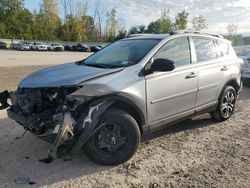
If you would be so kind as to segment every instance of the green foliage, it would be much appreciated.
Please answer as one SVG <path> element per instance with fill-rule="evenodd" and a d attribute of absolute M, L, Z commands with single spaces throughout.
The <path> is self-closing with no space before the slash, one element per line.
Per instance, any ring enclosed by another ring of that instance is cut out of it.
<path fill-rule="evenodd" d="M 27 40 L 60 40 L 84 42 L 85 41 L 114 41 L 126 37 L 127 33 L 124 22 L 117 18 L 117 12 L 114 8 L 107 12 L 106 17 L 101 15 L 100 10 L 99 12 L 100 7 L 96 7 L 97 11 L 93 17 L 88 14 L 88 2 L 86 1 L 80 0 L 75 4 L 68 3 L 68 1 L 64 1 L 65 18 L 62 20 L 59 16 L 58 0 L 42 0 L 39 11 L 34 11 L 32 14 L 28 9 L 24 8 L 24 0 L 0 0 L 0 38 L 15 38 Z M 129 29 L 129 34 L 146 33 L 169 33 L 175 29 L 182 30 L 186 29 L 188 21 L 189 13 L 185 10 L 177 14 L 173 23 L 169 15 L 169 11 L 163 10 L 160 18 L 152 22 L 148 26 L 142 25 L 134 26 Z M 194 29 L 198 31 L 207 27 L 206 20 L 201 16 L 193 18 L 192 23 Z M 233 43 L 242 43 L 242 39 L 238 37 L 235 39 L 231 39 L 237 41 Z M 106 23 L 102 24 L 102 18 L 106 19 Z M 98 16 L 98 20 L 96 20 L 96 16 Z"/>
<path fill-rule="evenodd" d="M 119 30 L 117 35 L 115 39 L 115 40 L 119 40 L 125 38 L 127 35 L 127 31 L 124 29 L 120 29 L 122 30 Z"/>
<path fill-rule="evenodd" d="M 173 29 L 173 23 L 172 23 L 170 18 L 169 15 L 169 11 L 164 10 L 162 13 L 162 14 L 161 18 L 155 21 L 150 23 L 148 26 L 147 32 L 150 33 L 154 33 L 158 34 L 167 33 L 171 32 Z"/>
<path fill-rule="evenodd" d="M 6 27 L 5 23 L 0 22 L 0 38 L 3 37 L 1 38 L 6 38 L 6 34 L 5 33 Z"/>
<path fill-rule="evenodd" d="M 23 4 L 24 1 L 22 0 L 1 0 L 0 3 L 0 22 L 3 27 L 0 35 L 14 37 L 18 37 L 22 36 L 22 30 L 24 30 L 24 28 L 22 28 L 22 24 L 19 15 L 24 11 Z"/>
<path fill-rule="evenodd" d="M 30 40 L 33 38 L 32 27 L 33 22 L 32 17 L 33 17 L 32 13 L 28 10 L 27 9 L 23 9 L 18 15 L 19 19 L 19 26 L 22 38 Z"/>
<path fill-rule="evenodd" d="M 39 38 L 45 40 L 55 40 L 57 39 L 56 32 L 60 26 L 60 19 L 58 15 L 58 7 L 57 0 L 43 0 L 43 1 L 41 5 L 39 14 L 40 18 L 40 23 L 42 28 L 41 35 Z"/>
<path fill-rule="evenodd" d="M 187 26 L 189 14 L 190 13 L 186 12 L 186 10 L 183 11 L 177 14 L 175 22 L 175 29 L 178 30 L 185 30 Z"/>
<path fill-rule="evenodd" d="M 152 33 L 161 34 L 168 33 L 174 30 L 182 30 L 186 29 L 188 21 L 189 13 L 185 10 L 181 12 L 176 15 L 175 22 L 172 22 L 169 15 L 169 11 L 165 10 L 163 10 L 162 13 L 161 18 L 157 19 L 157 20 L 150 23 L 147 27 L 143 25 L 135 26 L 131 27 L 129 31 L 129 34 L 148 33 Z"/>
<path fill-rule="evenodd" d="M 141 25 L 137 26 L 134 26 L 130 28 L 129 33 L 130 34 L 135 34 L 146 33 L 147 32 L 146 27 L 145 25 Z"/>

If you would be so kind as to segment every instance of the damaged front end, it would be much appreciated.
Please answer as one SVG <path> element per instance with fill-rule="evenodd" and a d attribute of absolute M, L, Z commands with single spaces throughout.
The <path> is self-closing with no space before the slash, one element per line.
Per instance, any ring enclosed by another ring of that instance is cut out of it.
<path fill-rule="evenodd" d="M 31 89 L 23 88 L 19 88 L 14 92 L 9 92 L 7 91 L 0 93 L 0 110 L 6 109 L 7 111 L 8 117 L 14 120 L 21 125 L 25 129 L 35 134 L 40 138 L 54 144 L 53 145 L 53 150 L 57 151 L 57 156 L 60 157 L 71 152 L 73 149 L 75 153 L 81 148 L 94 131 L 98 122 L 98 119 L 101 115 L 111 104 L 111 102 L 100 101 L 94 102 L 94 97 L 76 96 L 70 95 L 81 87 L 75 86 L 71 87 L 50 88 L 37 88 Z"/>

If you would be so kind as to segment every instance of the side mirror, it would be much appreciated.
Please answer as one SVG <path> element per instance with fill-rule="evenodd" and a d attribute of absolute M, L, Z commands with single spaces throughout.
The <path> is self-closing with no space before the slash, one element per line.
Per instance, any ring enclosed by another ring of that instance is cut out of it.
<path fill-rule="evenodd" d="M 151 70 L 154 71 L 161 72 L 165 72 L 174 70 L 176 67 L 174 62 L 168 59 L 155 59 L 152 64 L 151 66 Z"/>

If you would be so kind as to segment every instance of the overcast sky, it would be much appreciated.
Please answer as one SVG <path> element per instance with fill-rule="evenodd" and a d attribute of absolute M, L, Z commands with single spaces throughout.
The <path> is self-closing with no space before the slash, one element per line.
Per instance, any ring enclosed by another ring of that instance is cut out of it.
<path fill-rule="evenodd" d="M 229 23 L 233 23 L 238 25 L 238 32 L 245 34 L 250 35 L 250 0 L 103 0 L 103 11 L 105 12 L 111 8 L 115 8 L 118 13 L 118 17 L 124 20 L 128 29 L 130 26 L 144 24 L 146 25 L 160 17 L 161 12 L 164 8 L 169 9 L 171 18 L 174 20 L 175 14 L 185 9 L 191 14 L 190 19 L 196 15 L 200 15 L 204 16 L 207 20 L 208 26 L 208 32 L 225 33 L 227 32 L 226 28 Z M 25 6 L 31 10 L 38 9 L 41 0 L 25 0 Z M 88 1 L 93 2 L 93 0 Z"/>

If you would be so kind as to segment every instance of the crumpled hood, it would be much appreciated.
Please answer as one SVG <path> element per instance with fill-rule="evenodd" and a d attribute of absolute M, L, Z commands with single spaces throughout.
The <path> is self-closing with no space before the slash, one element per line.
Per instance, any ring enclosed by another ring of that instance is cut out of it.
<path fill-rule="evenodd" d="M 67 64 L 59 65 L 43 69 L 35 72 L 29 75 L 23 80 L 19 83 L 19 87 L 22 88 L 32 88 L 53 87 L 69 86 L 81 84 L 83 82 L 94 78 L 121 71 L 124 68 L 108 69 L 98 68 L 75 64 L 77 63 L 69 63 Z"/>

